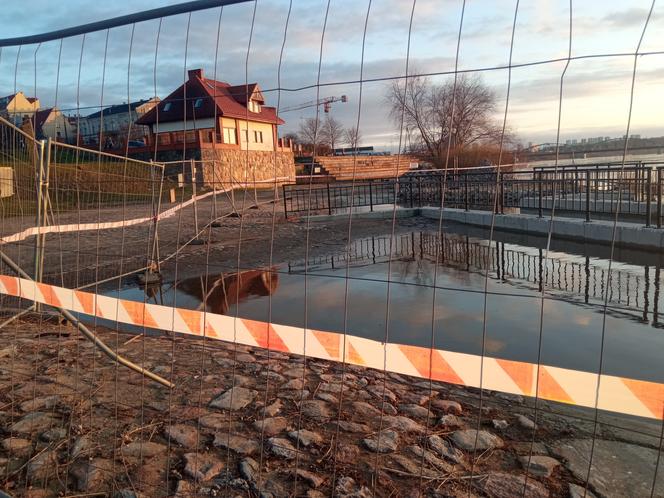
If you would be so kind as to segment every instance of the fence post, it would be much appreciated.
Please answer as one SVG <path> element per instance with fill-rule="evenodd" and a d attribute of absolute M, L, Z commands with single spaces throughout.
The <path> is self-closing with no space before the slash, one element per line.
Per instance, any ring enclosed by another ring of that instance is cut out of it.
<path fill-rule="evenodd" d="M 331 199 L 330 192 L 330 187 L 329 182 L 330 181 L 326 182 L 327 192 L 328 212 L 329 215 L 333 214 L 332 213 Z"/>
<path fill-rule="evenodd" d="M 282 196 L 284 204 L 284 210 L 285 218 L 287 221 L 288 217 L 287 201 L 286 194 L 286 185 L 284 184 L 282 184 Z"/>
<path fill-rule="evenodd" d="M 373 212 L 373 197 L 372 193 L 374 181 L 370 181 L 369 184 L 369 197 L 370 207 L 370 211 Z"/>
<path fill-rule="evenodd" d="M 464 179 L 464 201 L 465 211 L 469 211 L 469 202 L 468 193 L 469 195 L 468 186 L 468 175 L 467 173 L 463 175 Z"/>
<path fill-rule="evenodd" d="M 418 206 L 421 207 L 422 207 L 422 186 L 421 177 L 418 176 L 417 180 L 418 186 Z"/>
<path fill-rule="evenodd" d="M 651 215 L 652 187 L 652 168 L 648 167 L 646 171 L 646 211 L 645 215 L 646 217 L 646 221 L 645 226 L 650 228 L 651 222 Z M 620 199 L 618 201 L 620 204 Z"/>
<path fill-rule="evenodd" d="M 190 164 L 192 183 L 192 195 L 194 211 L 194 218 L 195 224 L 196 236 L 198 236 L 199 229 L 197 208 L 197 204 L 196 200 L 197 196 L 196 175 L 196 170 L 195 163 L 194 159 L 190 159 Z"/>
<path fill-rule="evenodd" d="M 543 195 L 542 188 L 543 190 L 542 180 L 542 176 L 543 172 L 541 171 L 539 172 L 538 173 L 538 218 L 542 218 L 543 214 L 542 205 L 543 199 Z"/>
<path fill-rule="evenodd" d="M 496 207 L 499 207 L 499 213 L 496 214 L 504 214 L 504 173 L 500 172 L 502 173 L 499 173 L 499 186 L 500 196 L 499 200 L 500 204 Z"/>
<path fill-rule="evenodd" d="M 588 169 L 586 169 L 585 174 L 585 179 L 586 183 L 585 190 L 586 194 L 585 209 L 585 221 L 590 223 L 590 194 L 591 190 L 590 186 L 591 176 L 591 171 Z"/>
<path fill-rule="evenodd" d="M 51 156 L 51 138 L 49 137 L 46 142 L 45 160 L 42 161 L 42 185 L 41 189 L 42 193 L 42 226 L 48 226 L 48 210 L 50 197 L 48 193 Z M 41 235 L 40 250 L 39 277 L 39 282 L 41 282 L 43 278 L 43 274 L 45 251 L 46 232 Z"/>
<path fill-rule="evenodd" d="M 662 182 L 663 181 L 662 174 L 664 168 L 660 167 L 657 171 L 657 229 L 662 227 Z"/>
<path fill-rule="evenodd" d="M 34 259 L 34 280 L 38 282 L 39 280 L 39 263 L 40 259 L 41 233 L 42 211 L 43 193 L 42 188 L 44 169 L 43 160 L 44 162 L 44 142 L 43 140 L 37 143 L 38 148 L 35 163 L 36 193 L 36 201 L 35 224 L 37 230 L 37 234 L 35 238 Z"/>

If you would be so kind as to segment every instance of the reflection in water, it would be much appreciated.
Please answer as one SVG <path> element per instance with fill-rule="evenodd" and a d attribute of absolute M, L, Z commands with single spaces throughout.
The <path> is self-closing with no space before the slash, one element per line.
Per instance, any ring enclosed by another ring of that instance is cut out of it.
<path fill-rule="evenodd" d="M 232 306 L 242 302 L 251 297 L 269 296 L 276 291 L 279 281 L 279 276 L 274 267 L 272 270 L 252 270 L 222 274 L 215 277 L 211 275 L 197 277 L 184 280 L 178 283 L 179 290 L 197 299 L 200 303 L 199 309 L 205 309 L 211 312 L 221 314 L 227 314 Z"/>
<path fill-rule="evenodd" d="M 547 259 L 540 248 L 476 238 L 448 232 L 440 234 L 427 231 L 354 240 L 344 251 L 303 261 L 293 261 L 271 268 L 189 278 L 152 291 L 152 302 L 260 320 L 301 327 L 344 332 L 377 340 L 479 354 L 520 361 L 537 362 L 541 339 L 541 362 L 552 366 L 596 372 L 604 333 L 604 373 L 664 382 L 664 365 L 661 359 L 664 341 L 660 302 L 662 277 L 657 257 L 642 257 L 650 266 L 613 261 L 610 279 L 607 259 L 551 250 Z M 143 301 L 147 297 L 140 288 L 122 289 L 121 297 Z M 489 274 L 485 336 L 483 330 L 484 282 L 487 269 Z M 543 316 L 540 320 L 541 290 L 545 291 Z M 604 299 L 608 304 L 604 321 Z"/>

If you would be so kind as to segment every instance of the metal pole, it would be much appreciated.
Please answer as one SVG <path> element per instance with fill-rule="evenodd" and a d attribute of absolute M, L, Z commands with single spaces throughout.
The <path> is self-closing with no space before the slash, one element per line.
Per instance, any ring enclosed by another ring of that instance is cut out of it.
<path fill-rule="evenodd" d="M 57 306 L 53 306 L 69 321 L 78 328 L 80 332 L 105 354 L 110 358 L 119 363 L 161 384 L 170 388 L 176 387 L 172 383 L 153 373 L 148 371 L 128 360 L 116 353 L 84 325 L 71 313 L 67 310 Z M 0 249 L 0 259 L 6 264 L 22 278 L 32 281 L 34 280 Z"/>
<path fill-rule="evenodd" d="M 468 193 L 469 195 L 468 186 L 468 175 L 464 173 L 464 199 L 465 211 L 469 211 L 469 202 Z"/>
<path fill-rule="evenodd" d="M 542 189 L 543 188 L 542 181 L 542 172 L 541 170 L 538 174 L 538 202 L 539 200 L 538 209 L 538 218 L 542 218 L 543 214 L 542 207 L 543 194 Z"/>
<path fill-rule="evenodd" d="M 662 175 L 664 168 L 660 167 L 657 171 L 657 227 L 660 228 L 662 227 L 662 183 L 663 179 Z"/>
<path fill-rule="evenodd" d="M 332 213 L 331 199 L 330 192 L 330 187 L 329 182 L 330 181 L 326 182 L 327 194 L 328 212 L 330 216 Z"/>
<path fill-rule="evenodd" d="M 46 143 L 46 150 L 45 169 L 42 162 L 42 184 L 41 188 L 42 200 L 42 223 L 44 227 L 48 226 L 48 214 L 49 200 L 50 198 L 48 193 L 51 156 L 51 138 L 49 137 Z M 46 232 L 41 234 L 40 249 L 39 276 L 39 282 L 41 282 L 43 278 L 43 274 L 45 251 Z"/>
<path fill-rule="evenodd" d="M 38 156 L 35 163 L 36 189 L 36 202 L 35 225 L 37 229 L 37 233 L 35 238 L 34 259 L 34 280 L 39 281 L 40 244 L 41 242 L 41 227 L 42 205 L 43 196 L 42 193 L 43 171 L 44 149 L 44 141 L 40 141 L 38 144 Z"/>
<path fill-rule="evenodd" d="M 585 170 L 586 189 L 585 187 L 586 197 L 585 206 L 586 222 L 590 222 L 590 193 L 591 189 L 590 185 L 591 179 L 591 173 L 589 169 Z"/>
<path fill-rule="evenodd" d="M 645 226 L 650 228 L 651 222 L 651 215 L 652 187 L 652 168 L 648 167 L 646 171 L 646 212 L 645 217 L 646 215 L 646 221 Z"/>
<path fill-rule="evenodd" d="M 373 212 L 373 194 L 372 196 L 373 184 L 374 183 L 373 181 L 369 183 L 369 197 L 370 207 L 370 211 Z"/>
<path fill-rule="evenodd" d="M 192 195 L 194 211 L 194 219 L 195 223 L 196 237 L 198 236 L 199 231 L 198 216 L 197 209 L 197 205 L 196 198 L 197 200 L 196 179 L 196 170 L 195 163 L 194 159 L 190 159 L 190 164 L 192 180 Z"/>
<path fill-rule="evenodd" d="M 283 184 L 282 187 L 282 196 L 284 204 L 284 210 L 285 218 L 287 221 L 288 217 L 287 202 L 285 184 Z"/>

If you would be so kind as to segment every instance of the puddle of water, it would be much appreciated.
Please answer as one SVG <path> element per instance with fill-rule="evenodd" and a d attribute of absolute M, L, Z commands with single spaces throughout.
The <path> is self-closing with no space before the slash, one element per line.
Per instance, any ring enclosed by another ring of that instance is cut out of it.
<path fill-rule="evenodd" d="M 354 240 L 346 253 L 281 264 L 271 268 L 196 277 L 150 289 L 125 288 L 118 294 L 123 298 L 214 312 L 266 321 L 271 313 L 272 322 L 302 327 L 306 318 L 308 328 L 341 332 L 347 322 L 347 333 L 373 339 L 463 352 L 536 363 L 541 335 L 541 363 L 591 372 L 598 371 L 603 325 L 604 300 L 609 293 L 605 327 L 603 373 L 664 383 L 664 362 L 660 361 L 664 345 L 660 290 L 663 276 L 659 267 L 613 262 L 611 282 L 607 283 L 608 259 L 551 251 L 546 261 L 542 249 L 500 242 L 490 245 L 485 239 L 450 233 L 442 235 L 424 231 L 395 236 L 390 248 L 390 236 Z M 539 295 L 542 281 L 548 294 L 541 311 Z M 487 265 L 489 276 L 484 317 L 484 290 Z"/>

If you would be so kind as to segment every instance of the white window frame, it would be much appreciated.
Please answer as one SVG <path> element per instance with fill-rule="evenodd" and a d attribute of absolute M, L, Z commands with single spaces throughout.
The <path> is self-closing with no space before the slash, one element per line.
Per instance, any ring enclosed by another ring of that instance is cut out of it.
<path fill-rule="evenodd" d="M 172 105 L 171 102 L 166 102 L 163 109 L 163 112 L 169 112 L 171 108 Z"/>
<path fill-rule="evenodd" d="M 197 98 L 194 103 L 194 108 L 198 108 L 202 107 L 203 102 L 203 98 Z"/>
<path fill-rule="evenodd" d="M 237 138 L 236 129 L 232 127 L 223 127 L 223 143 L 228 144 L 237 144 Z"/>

